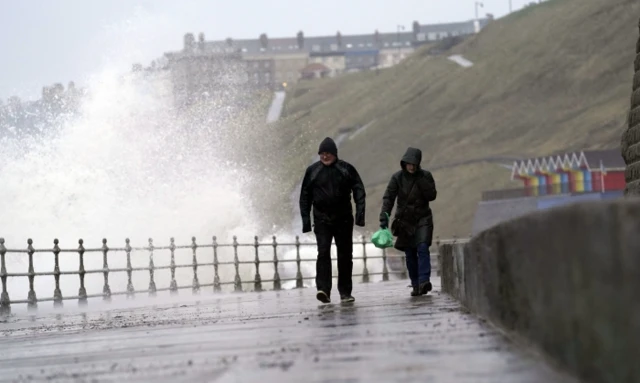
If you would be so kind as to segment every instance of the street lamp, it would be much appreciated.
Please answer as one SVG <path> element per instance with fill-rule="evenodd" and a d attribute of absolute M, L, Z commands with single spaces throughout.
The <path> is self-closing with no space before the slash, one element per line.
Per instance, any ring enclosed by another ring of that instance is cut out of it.
<path fill-rule="evenodd" d="M 476 1 L 475 4 L 475 12 L 476 20 L 480 19 L 478 17 L 478 6 L 483 7 L 484 7 L 483 3 L 481 2 Z"/>
<path fill-rule="evenodd" d="M 400 49 L 401 45 L 400 40 L 400 33 L 401 29 L 403 32 L 405 29 L 406 28 L 402 25 L 397 25 L 397 37 L 398 51 L 398 55 L 397 60 L 394 60 L 396 64 L 399 63 L 400 59 Z"/>

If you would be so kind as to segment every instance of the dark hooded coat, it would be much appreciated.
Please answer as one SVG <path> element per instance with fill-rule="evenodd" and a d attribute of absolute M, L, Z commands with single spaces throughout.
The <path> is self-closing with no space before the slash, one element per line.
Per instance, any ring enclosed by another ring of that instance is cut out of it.
<path fill-rule="evenodd" d="M 400 164 L 402 169 L 392 176 L 385 192 L 380 217 L 381 226 L 385 227 L 389 224 L 386 214 L 390 216 L 396 201 L 397 205 L 395 214 L 391 229 L 393 235 L 397 237 L 394 247 L 401 251 L 411 248 L 416 248 L 419 243 L 426 243 L 431 246 L 434 226 L 432 212 L 428 203 L 436 199 L 437 193 L 435 182 L 431 173 L 420 167 L 422 156 L 421 150 L 409 147 L 403 157 Z M 406 171 L 406 164 L 412 164 L 418 167 L 413 174 Z"/>
<path fill-rule="evenodd" d="M 351 199 L 352 192 L 356 207 L 355 218 L 355 226 L 365 226 L 365 210 L 366 192 L 362 181 L 355 167 L 345 161 L 337 159 L 333 164 L 326 166 L 319 161 L 313 164 L 307 168 L 302 182 L 300 197 L 300 208 L 303 224 L 303 232 L 311 231 L 311 221 L 310 214 L 313 209 L 314 221 L 320 221 L 328 225 L 341 224 L 354 220 Z M 333 154 L 337 157 L 337 149 L 333 139 L 327 138 L 320 144 L 319 153 L 328 152 Z"/>

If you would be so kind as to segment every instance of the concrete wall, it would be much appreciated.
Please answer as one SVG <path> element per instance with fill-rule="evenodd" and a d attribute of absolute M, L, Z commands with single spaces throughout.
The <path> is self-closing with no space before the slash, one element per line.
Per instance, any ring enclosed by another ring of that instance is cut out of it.
<path fill-rule="evenodd" d="M 632 85 L 631 108 L 629 116 L 629 129 L 623 134 L 621 146 L 623 157 L 627 165 L 625 176 L 627 184 L 625 195 L 631 195 L 640 196 L 640 38 L 636 47 L 636 58 L 634 64 L 635 74 Z"/>
<path fill-rule="evenodd" d="M 481 233 L 465 245 L 444 245 L 440 247 L 443 290 L 457 297 L 467 308 L 509 331 L 519 335 L 558 361 L 569 371 L 589 382 L 640 382 L 640 365 L 638 359 L 640 345 L 640 199 L 609 202 L 588 202 L 531 213 L 511 221 L 502 223 Z"/>

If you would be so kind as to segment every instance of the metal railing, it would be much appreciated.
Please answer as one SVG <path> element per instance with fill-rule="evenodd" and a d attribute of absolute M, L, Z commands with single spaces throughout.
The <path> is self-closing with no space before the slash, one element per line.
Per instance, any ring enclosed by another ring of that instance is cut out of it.
<path fill-rule="evenodd" d="M 148 240 L 148 246 L 134 248 L 127 237 L 124 247 L 109 248 L 107 239 L 103 239 L 101 248 L 85 248 L 83 239 L 78 240 L 78 247 L 73 249 L 60 249 L 58 239 L 53 240 L 53 247 L 48 249 L 37 249 L 33 247 L 33 241 L 29 238 L 25 249 L 6 248 L 4 238 L 0 238 L 0 279 L 2 283 L 2 291 L 0 295 L 0 315 L 11 314 L 11 304 L 26 304 L 29 310 L 36 310 L 39 302 L 52 301 L 54 308 L 61 308 L 64 300 L 77 300 L 80 306 L 87 306 L 89 298 L 101 298 L 105 301 L 111 301 L 111 296 L 124 295 L 128 298 L 132 298 L 137 294 L 146 293 L 153 298 L 159 291 L 168 291 L 173 295 L 181 289 L 191 289 L 193 294 L 198 294 L 202 288 L 212 287 L 214 292 L 221 292 L 224 285 L 233 285 L 233 291 L 239 292 L 243 291 L 243 284 L 253 284 L 253 291 L 264 291 L 264 284 L 272 282 L 273 290 L 282 290 L 282 282 L 295 281 L 295 288 L 304 288 L 304 280 L 314 279 L 315 275 L 303 277 L 301 267 L 302 262 L 315 262 L 316 258 L 301 258 L 300 249 L 305 246 L 316 246 L 316 242 L 300 242 L 299 237 L 295 236 L 295 242 L 278 242 L 274 235 L 271 242 L 260 242 L 258 236 L 254 237 L 253 243 L 239 243 L 234 235 L 232 243 L 218 243 L 217 237 L 213 236 L 210 244 L 197 244 L 194 236 L 189 245 L 176 245 L 173 237 L 168 246 L 155 246 L 152 238 Z M 388 260 L 394 258 L 404 258 L 404 254 L 388 255 L 386 249 L 376 249 L 380 255 L 367 255 L 367 245 L 373 245 L 362 236 L 359 241 L 354 241 L 354 253 L 357 245 L 362 245 L 362 255 L 352 257 L 363 262 L 362 272 L 352 276 L 362 278 L 362 283 L 368 283 L 372 275 L 381 275 L 383 281 L 388 281 L 391 274 L 400 274 L 402 278 L 406 278 L 406 270 L 390 271 L 387 265 Z M 7 278 L 28 278 L 29 288 L 26 299 L 10 300 Z M 52 297 L 37 298 L 34 286 L 36 277 L 53 276 L 55 285 Z M 79 279 L 78 295 L 63 296 L 60 286 L 60 277 L 64 275 L 77 275 Z M 28 272 L 17 272 L 7 269 L 6 258 L 8 254 L 28 255 Z M 47 253 L 53 255 L 54 266 L 52 271 L 36 272 L 34 268 L 34 254 Z M 102 293 L 88 294 L 85 285 L 85 276 L 102 273 L 103 279 Z M 78 257 L 78 270 L 60 270 L 60 256 L 66 253 L 75 253 Z M 109 276 L 115 273 L 127 273 L 126 289 L 113 292 L 109 282 Z M 149 278 L 148 288 L 144 290 L 135 289 L 132 278 L 135 271 L 148 272 Z M 97 253 L 102 254 L 102 268 L 85 270 L 86 255 Z M 179 286 L 176 279 L 176 270 L 192 268 L 192 284 Z M 123 251 L 126 255 L 126 267 L 109 268 L 110 254 Z M 198 267 L 213 266 L 213 283 L 199 283 Z M 286 263 L 296 263 L 296 276 L 291 278 L 280 278 L 279 265 Z M 157 287 L 154 276 L 158 270 L 170 270 L 170 281 L 167 287 Z M 250 281 L 242 281 L 240 273 L 240 265 L 252 265 L 256 276 Z M 161 251 L 170 251 L 170 261 L 169 265 L 155 266 L 154 255 Z M 224 281 L 220 279 L 219 268 L 225 265 L 233 266 L 235 274 L 233 280 Z M 294 247 L 296 252 L 295 259 L 279 259 L 278 249 L 286 246 Z M 132 254 L 144 251 L 149 266 L 132 266 Z M 191 263 L 176 264 L 176 254 L 177 250 L 190 250 Z M 253 260 L 243 261 L 239 259 L 239 249 L 253 247 L 255 254 Z M 263 264 L 273 264 L 273 277 L 264 280 L 259 268 Z M 382 270 L 378 272 L 369 272 L 367 261 L 379 258 L 382 262 Z M 272 247 L 274 256 L 270 260 L 261 259 L 259 253 L 260 247 Z M 219 260 L 219 251 L 225 248 L 233 250 L 233 260 L 223 261 Z M 198 258 L 202 249 L 212 249 L 207 263 Z M 457 238 L 442 240 L 436 238 L 433 244 L 437 248 L 442 243 L 455 243 Z M 437 253 L 431 251 L 432 266 L 437 258 Z"/>

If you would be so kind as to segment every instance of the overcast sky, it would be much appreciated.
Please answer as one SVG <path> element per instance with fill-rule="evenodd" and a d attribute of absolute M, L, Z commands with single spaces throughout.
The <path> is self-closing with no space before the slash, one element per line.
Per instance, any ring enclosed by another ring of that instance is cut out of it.
<path fill-rule="evenodd" d="M 107 69 L 128 70 L 133 62 L 147 64 L 167 51 L 180 49 L 184 32 L 204 32 L 207 40 L 232 38 L 256 38 L 263 32 L 272 37 L 294 36 L 301 29 L 307 36 L 333 34 L 339 30 L 342 34 L 384 32 L 395 32 L 399 24 L 410 30 L 412 21 L 417 20 L 422 24 L 469 20 L 475 17 L 475 0 L 207 0 L 0 0 L 0 100 L 13 95 L 31 99 L 39 97 L 42 86 L 60 82 L 65 85 L 72 80 L 81 85 L 86 76 Z M 482 0 L 484 5 L 479 14 L 493 13 L 497 18 L 507 14 L 510 0 Z M 512 0 L 514 11 L 532 0 Z"/>

